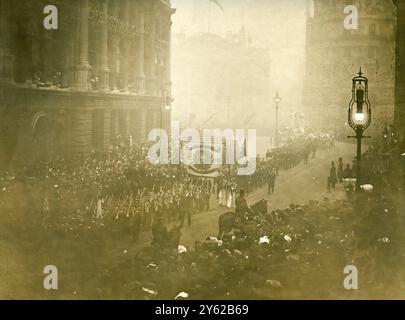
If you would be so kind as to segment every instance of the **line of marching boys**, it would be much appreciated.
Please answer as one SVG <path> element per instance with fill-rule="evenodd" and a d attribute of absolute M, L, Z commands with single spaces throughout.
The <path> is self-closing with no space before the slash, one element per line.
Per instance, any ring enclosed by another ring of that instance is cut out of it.
<path fill-rule="evenodd" d="M 223 176 L 214 180 L 205 179 L 187 179 L 183 182 L 176 181 L 162 186 L 157 190 L 152 189 L 151 191 L 137 189 L 128 195 L 120 197 L 108 196 L 106 197 L 98 196 L 96 207 L 96 217 L 99 219 L 111 219 L 115 225 L 122 225 L 117 229 L 130 229 L 129 232 L 134 240 L 138 239 L 140 232 L 144 229 L 148 229 L 158 223 L 176 225 L 182 228 L 185 222 L 191 227 L 192 215 L 196 213 L 209 211 L 210 207 L 211 196 L 215 196 L 219 205 L 232 209 L 235 208 L 235 201 L 241 188 L 235 178 L 230 179 L 227 177 Z M 251 190 L 263 187 L 267 184 L 269 193 L 274 191 L 276 176 L 276 171 L 274 165 L 270 162 L 264 163 L 258 168 L 258 172 L 249 178 L 249 184 L 251 184 Z"/>
<path fill-rule="evenodd" d="M 136 190 L 123 198 L 106 197 L 104 200 L 101 196 L 98 197 L 96 211 L 96 217 L 100 219 L 111 217 L 116 224 L 123 224 L 130 228 L 134 239 L 137 239 L 142 229 L 146 228 L 148 229 L 156 223 L 160 222 L 164 224 L 179 224 L 181 228 L 186 220 L 190 227 L 192 214 L 209 210 L 210 206 L 210 200 L 214 184 L 210 181 L 196 180 L 187 180 L 182 183 L 175 182 L 170 186 L 161 187 L 159 191 Z"/>
<path fill-rule="evenodd" d="M 316 137 L 312 139 L 298 139 L 266 154 L 266 159 L 257 158 L 257 167 L 255 173 L 246 177 L 234 175 L 234 169 L 228 168 L 228 174 L 214 180 L 199 178 L 192 179 L 188 178 L 183 181 L 168 182 L 159 186 L 159 190 L 152 189 L 140 191 L 138 187 L 129 195 L 115 199 L 111 196 L 104 199 L 100 196 L 97 201 L 97 218 L 103 218 L 104 214 L 112 215 L 114 221 L 125 221 L 126 218 L 132 220 L 126 224 L 134 226 L 132 234 L 138 237 L 141 229 L 152 227 L 155 223 L 170 224 L 178 224 L 182 227 L 185 221 L 191 226 L 191 217 L 195 213 L 209 210 L 211 195 L 215 195 L 219 205 L 226 207 L 230 209 L 235 208 L 235 201 L 239 191 L 243 190 L 247 193 L 267 186 L 268 194 L 273 193 L 275 189 L 276 180 L 279 170 L 294 167 L 302 161 L 307 162 L 309 146 L 313 146 L 313 157 L 315 150 L 315 142 L 321 145 L 323 140 Z M 148 178 L 136 177 L 138 182 Z"/>

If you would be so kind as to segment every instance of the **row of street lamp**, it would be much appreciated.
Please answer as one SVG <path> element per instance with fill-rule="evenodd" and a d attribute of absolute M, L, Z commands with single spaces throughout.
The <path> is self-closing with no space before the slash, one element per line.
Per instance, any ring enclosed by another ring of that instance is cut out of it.
<path fill-rule="evenodd" d="M 371 125 L 371 105 L 368 96 L 368 79 L 363 76 L 361 67 L 358 75 L 352 79 L 352 96 L 348 110 L 348 123 L 355 132 L 356 136 L 350 136 L 347 138 L 355 138 L 357 141 L 357 155 L 356 178 L 356 191 L 361 191 L 361 174 L 362 142 L 362 138 L 369 138 L 368 136 L 364 136 L 364 131 Z M 276 116 L 275 120 L 275 144 L 277 148 L 279 145 L 278 118 L 279 105 L 282 99 L 280 98 L 278 90 L 273 100 L 275 103 Z"/>

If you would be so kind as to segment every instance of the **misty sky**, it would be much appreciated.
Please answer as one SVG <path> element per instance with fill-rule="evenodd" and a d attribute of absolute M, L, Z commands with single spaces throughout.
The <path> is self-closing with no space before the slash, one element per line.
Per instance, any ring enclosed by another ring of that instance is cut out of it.
<path fill-rule="evenodd" d="M 243 26 L 251 37 L 253 45 L 259 47 L 268 47 L 270 51 L 270 56 L 272 63 L 270 88 L 279 89 L 282 97 L 285 115 L 294 109 L 298 109 L 301 101 L 302 84 L 304 72 L 306 0 L 219 0 L 224 9 L 223 13 L 215 4 L 211 4 L 211 32 L 220 35 L 225 36 L 228 31 L 239 32 Z M 173 32 L 183 32 L 189 35 L 199 34 L 208 32 L 209 0 L 172 0 L 172 6 L 178 10 L 173 17 Z M 175 115 L 185 110 L 174 110 Z"/>

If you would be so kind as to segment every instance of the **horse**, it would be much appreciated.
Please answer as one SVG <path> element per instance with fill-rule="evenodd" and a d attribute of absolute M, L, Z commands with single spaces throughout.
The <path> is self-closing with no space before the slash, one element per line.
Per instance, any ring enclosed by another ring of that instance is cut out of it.
<path fill-rule="evenodd" d="M 221 240 L 224 235 L 224 234 L 229 233 L 232 231 L 235 225 L 236 217 L 236 213 L 232 212 L 228 212 L 223 214 L 218 218 L 218 222 L 219 230 L 217 238 L 219 240 Z"/>
<path fill-rule="evenodd" d="M 267 208 L 268 201 L 263 199 L 259 201 L 251 206 L 251 210 L 254 215 L 266 215 L 268 212 L 268 206 Z"/>
<path fill-rule="evenodd" d="M 219 216 L 218 221 L 219 230 L 217 238 L 219 240 L 221 240 L 225 234 L 229 233 L 234 229 L 237 216 L 237 214 L 233 212 L 227 212 Z M 247 212 L 248 216 L 250 215 L 254 216 L 267 214 L 268 211 L 267 204 L 268 201 L 263 199 L 259 201 L 250 207 L 250 210 Z"/>

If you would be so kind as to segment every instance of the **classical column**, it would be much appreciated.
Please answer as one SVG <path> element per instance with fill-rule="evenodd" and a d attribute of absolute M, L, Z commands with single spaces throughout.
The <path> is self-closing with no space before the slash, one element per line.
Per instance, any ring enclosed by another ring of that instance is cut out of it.
<path fill-rule="evenodd" d="M 128 63 L 129 77 L 128 79 L 129 83 L 129 91 L 133 93 L 137 92 L 136 91 L 136 75 L 135 71 L 136 67 L 136 44 L 134 35 L 131 39 L 132 40 L 130 44 L 128 59 Z"/>
<path fill-rule="evenodd" d="M 122 50 L 123 50 L 122 55 L 123 56 L 122 63 L 122 72 L 121 70 L 122 78 L 122 86 L 125 92 L 126 91 L 128 90 L 129 73 L 130 61 L 130 35 L 124 35 Z M 123 18 L 122 16 L 123 22 L 124 22 L 129 25 L 131 23 L 130 18 L 130 1 L 132 0 L 123 0 Z"/>
<path fill-rule="evenodd" d="M 137 93 L 142 94 L 145 92 L 145 74 L 144 70 L 145 60 L 145 15 L 143 7 L 139 7 L 136 14 L 137 17 L 136 22 L 137 37 L 136 38 L 136 52 L 135 57 L 136 55 L 135 72 L 135 89 Z"/>
<path fill-rule="evenodd" d="M 165 63 L 165 70 L 164 74 L 165 82 L 165 87 L 166 95 L 171 98 L 171 45 L 171 30 L 172 26 L 171 15 L 169 15 L 166 30 L 165 29 L 166 35 L 166 42 Z M 175 13 L 172 10 L 171 14 Z"/>
<path fill-rule="evenodd" d="M 13 91 L 9 90 L 13 85 L 14 81 L 13 74 L 13 58 L 10 54 L 9 29 L 9 18 L 10 9 L 8 0 L 0 0 L 0 115 L 1 119 L 0 132 L 0 169 L 7 169 L 16 151 L 16 135 L 14 134 L 18 129 L 18 124 L 23 123 L 16 114 L 21 114 L 21 112 L 15 114 L 15 108 L 6 108 L 4 107 L 14 105 L 14 99 L 15 95 Z"/>
<path fill-rule="evenodd" d="M 171 88 L 172 83 L 171 82 L 171 33 L 172 23 L 171 16 L 175 13 L 176 9 L 170 9 L 165 17 L 164 22 L 164 27 L 163 36 L 165 44 L 165 48 L 163 53 L 164 65 L 164 69 L 162 73 L 163 89 L 163 104 L 165 107 L 167 103 L 171 104 L 172 95 Z M 170 132 L 171 122 L 171 110 L 164 110 L 162 118 L 162 125 L 164 129 Z"/>
<path fill-rule="evenodd" d="M 118 34 L 111 32 L 109 40 L 110 45 L 108 49 L 109 51 L 109 65 L 110 71 L 109 75 L 110 81 L 110 90 L 114 91 L 118 89 L 117 59 L 117 49 L 120 43 Z M 109 14 L 118 19 L 119 15 L 119 8 L 117 0 L 111 1 L 110 12 Z"/>
<path fill-rule="evenodd" d="M 405 117 L 405 5 L 404 1 L 398 0 L 396 2 L 397 10 L 397 14 L 396 55 L 396 66 L 395 101 L 395 113 L 394 123 L 397 131 L 402 137 L 402 147 L 405 147 L 405 129 L 404 125 Z"/>
<path fill-rule="evenodd" d="M 79 56 L 78 63 L 75 67 L 74 78 L 74 83 L 73 88 L 79 91 L 86 91 L 88 88 L 89 72 L 90 68 L 88 55 L 88 51 L 89 19 L 89 9 L 88 0 L 80 0 L 80 16 L 78 32 L 79 34 Z"/>
<path fill-rule="evenodd" d="M 62 85 L 68 87 L 72 86 L 72 81 L 73 77 L 72 70 L 75 63 L 74 58 L 74 47 L 75 49 L 74 40 L 74 34 L 71 34 L 67 33 L 66 36 L 66 48 L 65 61 L 65 65 L 62 76 Z"/>
<path fill-rule="evenodd" d="M 117 65 L 116 58 L 116 48 L 117 48 L 119 44 L 119 40 L 116 35 L 112 36 L 112 37 L 110 41 L 111 45 L 111 48 L 109 48 L 109 53 L 110 59 L 109 64 L 110 68 L 110 72 L 109 76 L 110 80 L 110 90 L 115 91 L 113 90 L 117 90 L 117 75 L 116 68 L 117 70 L 116 63 Z"/>
<path fill-rule="evenodd" d="M 105 91 L 109 89 L 109 75 L 110 71 L 108 65 L 108 23 L 107 25 L 108 19 L 108 0 L 101 0 L 101 9 L 103 17 L 103 20 L 101 24 L 100 37 L 100 53 L 99 76 L 99 80 L 100 78 L 99 87 L 100 90 Z"/>
<path fill-rule="evenodd" d="M 14 82 L 13 76 L 13 57 L 10 53 L 10 29 L 9 31 L 10 22 L 9 18 L 11 9 L 10 0 L 0 0 L 0 81 Z"/>
<path fill-rule="evenodd" d="M 155 90 L 156 72 L 155 68 L 156 56 L 156 49 L 155 45 L 156 35 L 156 31 L 155 18 L 151 7 L 147 14 L 147 19 L 146 23 L 147 29 L 146 31 L 148 35 L 147 44 L 147 48 L 145 65 L 146 77 L 146 87 L 147 93 L 152 95 L 155 94 Z"/>
<path fill-rule="evenodd" d="M 38 80 L 37 78 L 39 74 L 41 63 L 41 53 L 40 32 L 36 29 L 31 37 L 31 53 L 32 69 L 31 71 L 32 79 L 29 80 Z"/>
<path fill-rule="evenodd" d="M 52 34 L 48 31 L 42 31 L 40 43 L 41 71 L 41 81 L 47 85 L 47 86 L 51 86 L 53 83 L 53 73 L 52 75 L 53 67 L 53 59 L 49 59 L 49 55 L 53 54 L 52 47 L 53 38 Z"/>

